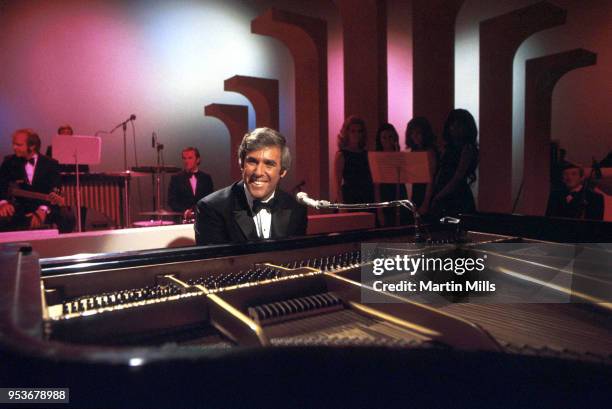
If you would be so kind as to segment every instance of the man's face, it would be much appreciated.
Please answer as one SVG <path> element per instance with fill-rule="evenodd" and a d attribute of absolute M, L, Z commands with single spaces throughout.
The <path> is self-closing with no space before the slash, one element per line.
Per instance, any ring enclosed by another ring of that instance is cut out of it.
<path fill-rule="evenodd" d="M 16 156 L 19 157 L 29 159 L 33 152 L 33 148 L 28 148 L 27 143 L 27 135 L 23 133 L 18 133 L 13 136 L 13 149 Z"/>
<path fill-rule="evenodd" d="M 579 186 L 581 183 L 582 178 L 580 174 L 580 169 L 576 168 L 570 168 L 564 170 L 562 174 L 562 180 L 569 191 Z"/>
<path fill-rule="evenodd" d="M 242 174 L 244 183 L 251 195 L 254 199 L 265 200 L 274 192 L 281 178 L 286 175 L 286 171 L 281 169 L 281 149 L 277 146 L 271 146 L 247 153 L 243 163 Z"/>
<path fill-rule="evenodd" d="M 182 157 L 183 167 L 185 171 L 190 172 L 194 172 L 197 170 L 198 166 L 198 159 L 194 151 L 189 150 L 187 151 L 182 152 Z"/>

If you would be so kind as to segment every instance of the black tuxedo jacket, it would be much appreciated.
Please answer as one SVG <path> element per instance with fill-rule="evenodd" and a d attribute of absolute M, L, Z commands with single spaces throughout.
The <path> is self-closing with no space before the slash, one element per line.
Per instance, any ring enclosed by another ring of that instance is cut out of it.
<path fill-rule="evenodd" d="M 196 241 L 198 245 L 208 244 L 239 243 L 259 240 L 255 224 L 245 195 L 243 182 L 237 182 L 232 185 L 215 192 L 199 201 L 197 205 L 195 229 Z M 275 209 L 272 213 L 271 232 L 271 239 L 275 239 L 293 236 L 305 235 L 307 226 L 307 209 L 298 203 L 292 196 L 281 190 L 275 190 Z"/>
<path fill-rule="evenodd" d="M 584 204 L 584 219 L 603 220 L 604 210 L 604 199 L 602 195 L 589 189 L 586 190 L 584 198 L 585 203 L 583 204 L 581 192 L 575 192 L 571 193 L 566 189 L 551 192 L 549 198 L 547 206 L 546 217 L 550 217 L 579 218 Z M 571 196 L 568 202 L 568 196 Z"/>
<path fill-rule="evenodd" d="M 26 161 L 22 158 L 12 155 L 5 157 L 0 169 L 0 200 L 8 200 L 8 189 L 10 184 L 14 184 L 16 188 L 47 194 L 60 187 L 61 181 L 58 162 L 39 153 L 33 176 L 32 184 L 29 184 L 25 168 Z M 16 204 L 20 211 L 29 212 L 36 210 L 41 205 L 50 205 L 46 202 L 32 199 L 16 198 Z"/>
<path fill-rule="evenodd" d="M 196 174 L 197 182 L 195 196 L 192 190 L 190 182 L 191 174 L 184 171 L 172 176 L 170 182 L 168 190 L 168 202 L 169 206 L 173 211 L 182 212 L 195 206 L 200 199 L 213 192 L 213 182 L 211 176 L 201 171 Z"/>

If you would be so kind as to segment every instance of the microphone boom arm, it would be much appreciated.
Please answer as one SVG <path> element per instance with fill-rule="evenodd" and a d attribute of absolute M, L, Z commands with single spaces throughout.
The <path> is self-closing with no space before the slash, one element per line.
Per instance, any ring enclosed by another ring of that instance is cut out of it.
<path fill-rule="evenodd" d="M 391 201 L 370 203 L 356 203 L 352 204 L 338 203 L 334 203 L 324 200 L 316 200 L 308 197 L 308 195 L 304 192 L 300 192 L 295 196 L 299 203 L 318 209 L 335 209 L 358 210 L 362 210 L 378 208 L 394 207 L 401 206 L 407 208 L 414 216 L 415 230 L 417 241 L 422 241 L 422 236 L 421 232 L 422 228 L 421 217 L 414 203 L 408 199 L 404 199 Z"/>
<path fill-rule="evenodd" d="M 324 201 L 319 201 L 319 208 L 336 209 L 354 209 L 352 210 L 364 209 L 381 208 L 402 206 L 408 208 L 411 212 L 415 214 L 415 217 L 420 217 L 414 204 L 414 203 L 407 199 L 401 199 L 403 200 L 398 200 L 382 202 L 368 203 L 345 204 L 343 203 L 332 203 Z"/>

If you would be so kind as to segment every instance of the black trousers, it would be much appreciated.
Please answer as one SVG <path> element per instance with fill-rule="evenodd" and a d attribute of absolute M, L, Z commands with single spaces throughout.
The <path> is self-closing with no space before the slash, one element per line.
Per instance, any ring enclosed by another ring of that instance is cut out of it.
<path fill-rule="evenodd" d="M 40 228 L 57 228 L 60 233 L 68 233 L 73 231 L 76 223 L 76 219 L 71 208 L 66 207 L 50 206 L 50 212 L 47 216 L 44 223 Z M 5 217 L 0 217 L 0 231 L 30 230 L 31 218 L 25 215 L 32 212 L 17 208 L 13 216 Z"/>

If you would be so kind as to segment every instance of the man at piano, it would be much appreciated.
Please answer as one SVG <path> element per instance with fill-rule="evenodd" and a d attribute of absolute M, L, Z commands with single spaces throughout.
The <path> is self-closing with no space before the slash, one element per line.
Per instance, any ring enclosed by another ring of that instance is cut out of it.
<path fill-rule="evenodd" d="M 239 148 L 238 155 L 242 176 L 242 180 L 207 196 L 198 202 L 196 212 L 195 234 L 197 244 L 236 243 L 267 239 L 275 239 L 293 236 L 305 235 L 307 224 L 307 210 L 290 195 L 278 188 L 279 183 L 286 175 L 291 163 L 291 155 L 284 136 L 271 128 L 258 128 L 244 136 Z"/>
<path fill-rule="evenodd" d="M 19 129 L 13 133 L 12 138 L 13 155 L 6 156 L 0 168 L 0 230 L 36 229 L 54 223 L 58 224 L 62 222 L 58 206 L 64 205 L 64 199 L 58 194 L 60 185 L 60 175 L 58 169 L 58 162 L 39 153 L 41 144 L 40 138 L 36 132 L 30 129 Z"/>
<path fill-rule="evenodd" d="M 195 205 L 200 199 L 213 192 L 213 182 L 211 177 L 206 173 L 199 170 L 199 166 L 201 161 L 200 154 L 197 148 L 193 147 L 186 147 L 182 152 L 183 171 L 171 177 L 168 192 L 168 202 L 169 206 L 173 211 L 183 213 L 183 220 L 192 220 L 194 216 Z"/>

